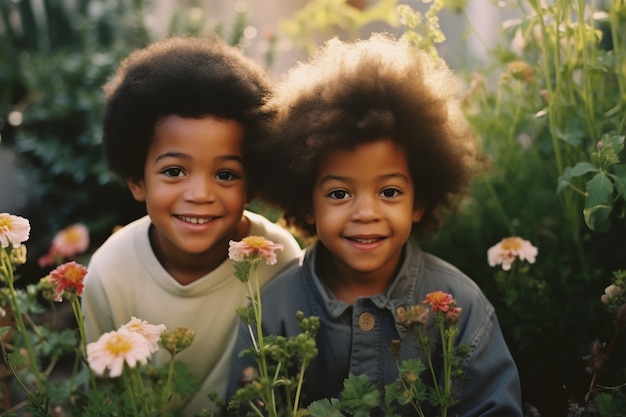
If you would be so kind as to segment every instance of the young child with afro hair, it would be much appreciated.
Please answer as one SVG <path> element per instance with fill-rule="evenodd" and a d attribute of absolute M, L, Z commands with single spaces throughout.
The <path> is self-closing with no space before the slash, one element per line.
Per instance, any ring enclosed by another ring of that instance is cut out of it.
<path fill-rule="evenodd" d="M 263 151 L 263 158 L 269 162 L 260 196 L 283 210 L 287 222 L 315 240 L 306 250 L 302 259 L 292 262 L 262 291 L 263 335 L 295 336 L 300 332 L 296 311 L 321 318 L 316 340 L 319 353 L 307 369 L 302 393 L 303 405 L 324 398 L 339 397 L 348 374 L 365 375 L 384 394 L 384 387 L 398 378 L 396 359 L 390 350 L 393 340 L 399 340 L 400 361 L 419 355 L 426 364 L 423 350 L 402 324 L 406 309 L 422 303 L 428 293 L 442 291 L 452 295 L 461 309 L 457 324 L 460 332 L 454 343 L 467 345 L 468 351 L 459 364 L 462 377 L 453 379 L 452 386 L 456 403 L 447 414 L 463 417 L 493 416 L 513 417 L 522 415 L 520 386 L 517 368 L 505 342 L 492 304 L 471 279 L 446 261 L 420 250 L 418 239 L 440 228 L 443 210 L 453 209 L 478 169 L 480 159 L 473 136 L 455 100 L 457 82 L 444 62 L 391 35 L 375 34 L 368 39 L 345 43 L 336 39 L 327 42 L 311 59 L 296 66 L 288 73 L 268 107 L 277 117 L 276 131 Z M 250 357 L 234 358 L 227 396 L 231 397 L 241 385 L 243 370 L 255 363 Z M 246 328 L 241 324 L 234 355 L 251 344 Z M 441 382 L 442 358 L 436 349 L 432 359 L 437 378 Z M 419 415 L 412 407 L 398 408 L 401 416 Z M 428 402 L 423 404 L 425 415 L 437 415 Z M 433 340 L 440 341 L 436 325 L 428 333 Z M 432 385 L 429 371 L 419 375 Z"/>
<path fill-rule="evenodd" d="M 206 408 L 217 409 L 207 395 L 212 391 L 224 396 L 238 320 L 236 308 L 246 304 L 246 287 L 234 276 L 232 263 L 228 258 L 229 241 L 252 235 L 264 236 L 284 247 L 276 266 L 259 266 L 259 277 L 263 285 L 286 263 L 300 254 L 300 247 L 291 234 L 262 216 L 244 209 L 252 198 L 262 164 L 251 149 L 267 137 L 267 123 L 272 119 L 261 109 L 273 92 L 273 82 L 261 66 L 218 38 L 172 37 L 135 51 L 122 61 L 115 75 L 104 87 L 106 99 L 103 142 L 106 160 L 110 168 L 126 182 L 134 198 L 146 205 L 147 215 L 116 231 L 93 255 L 89 263 L 82 302 L 88 342 L 93 342 L 106 332 L 116 330 L 134 317 L 154 325 L 164 324 L 169 331 L 183 325 L 195 333 L 194 343 L 176 356 L 202 385 L 192 397 L 171 404 L 173 409 L 182 409 L 185 416 L 191 416 Z M 156 366 L 169 362 L 169 353 L 160 348 L 153 357 Z"/>

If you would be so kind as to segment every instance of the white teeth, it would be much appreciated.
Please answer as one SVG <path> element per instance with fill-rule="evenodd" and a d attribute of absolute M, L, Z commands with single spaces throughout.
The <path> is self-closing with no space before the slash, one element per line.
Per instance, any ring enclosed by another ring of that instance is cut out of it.
<path fill-rule="evenodd" d="M 210 220 L 211 219 L 203 218 L 197 218 L 193 217 L 179 216 L 180 219 L 187 222 L 194 224 L 204 224 L 209 222 Z"/>
<path fill-rule="evenodd" d="M 358 242 L 358 243 L 367 244 L 372 243 L 378 240 L 379 239 L 370 238 L 372 239 L 363 239 L 355 238 L 354 240 Z"/>

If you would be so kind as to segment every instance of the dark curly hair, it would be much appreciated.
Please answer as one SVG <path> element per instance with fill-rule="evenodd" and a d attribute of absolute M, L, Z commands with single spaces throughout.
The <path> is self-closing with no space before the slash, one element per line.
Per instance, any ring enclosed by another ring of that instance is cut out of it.
<path fill-rule="evenodd" d="M 260 198 L 283 210 L 286 223 L 313 237 L 316 229 L 304 221 L 312 206 L 312 190 L 320 162 L 328 152 L 338 149 L 353 149 L 361 143 L 389 138 L 405 150 L 415 189 L 416 202 L 426 209 L 422 218 L 413 228 L 414 236 L 422 236 L 439 228 L 443 208 L 452 209 L 458 200 L 456 196 L 465 192 L 479 160 L 474 137 L 455 99 L 457 80 L 444 62 L 390 35 L 374 34 L 370 39 L 346 42 L 335 39 L 328 42 L 310 59 L 293 67 L 278 86 L 276 96 L 267 104 L 277 119 L 274 133 L 259 151 L 267 162 Z"/>
<path fill-rule="evenodd" d="M 155 125 L 166 116 L 201 117 L 208 115 L 237 121 L 244 129 L 244 160 L 250 181 L 249 188 L 253 190 L 260 166 L 251 153 L 249 144 L 266 136 L 269 120 L 268 115 L 261 109 L 273 92 L 273 81 L 263 67 L 246 56 L 238 49 L 227 44 L 219 38 L 171 37 L 130 53 L 121 63 L 113 79 L 103 86 L 106 99 L 103 132 L 103 144 L 105 157 L 110 169 L 124 179 L 138 180 L 143 178 L 146 155 L 153 138 Z"/>

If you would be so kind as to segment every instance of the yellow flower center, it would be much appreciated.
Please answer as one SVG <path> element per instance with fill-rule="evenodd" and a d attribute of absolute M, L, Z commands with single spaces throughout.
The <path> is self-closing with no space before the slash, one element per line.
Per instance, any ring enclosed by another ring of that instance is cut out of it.
<path fill-rule="evenodd" d="M 65 278 L 70 282 L 75 283 L 79 283 L 83 281 L 84 275 L 80 269 L 76 268 L 70 268 L 66 271 Z"/>
<path fill-rule="evenodd" d="M 131 351 L 133 345 L 126 338 L 121 335 L 115 335 L 108 339 L 105 346 L 107 351 L 114 355 L 119 356 Z"/>
<path fill-rule="evenodd" d="M 0 217 L 0 230 L 3 229 L 10 231 L 13 229 L 13 223 L 11 219 L 10 215 L 5 214 L 1 214 Z"/>
<path fill-rule="evenodd" d="M 502 249 L 506 251 L 516 251 L 520 249 L 521 249 L 521 243 L 519 239 L 514 237 L 509 237 L 504 239 L 503 238 L 501 245 Z"/>
<path fill-rule="evenodd" d="M 76 229 L 70 228 L 65 232 L 64 239 L 66 243 L 70 244 L 74 244 L 81 241 L 83 236 L 79 234 Z"/>
<path fill-rule="evenodd" d="M 267 246 L 267 241 L 264 237 L 256 236 L 248 236 L 243 239 L 244 242 L 250 247 L 254 249 L 259 249 L 263 248 Z"/>

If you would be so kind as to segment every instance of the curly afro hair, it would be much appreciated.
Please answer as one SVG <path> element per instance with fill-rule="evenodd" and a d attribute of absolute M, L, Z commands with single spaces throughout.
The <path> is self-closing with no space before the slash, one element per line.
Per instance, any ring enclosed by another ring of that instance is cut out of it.
<path fill-rule="evenodd" d="M 415 189 L 416 203 L 425 208 L 423 218 L 412 227 L 414 236 L 422 236 L 440 228 L 442 209 L 453 209 L 458 201 L 455 197 L 465 192 L 479 162 L 475 139 L 455 99 L 457 81 L 445 62 L 387 34 L 374 34 L 369 39 L 347 42 L 334 39 L 328 42 L 310 59 L 295 66 L 278 85 L 275 96 L 267 105 L 276 118 L 272 138 L 258 151 L 267 162 L 259 197 L 282 210 L 287 224 L 295 227 L 308 236 L 314 236 L 316 228 L 305 221 L 310 212 L 313 186 L 320 163 L 328 152 L 338 149 L 353 149 L 362 143 L 388 138 L 405 150 Z"/>
<path fill-rule="evenodd" d="M 261 109 L 273 92 L 273 81 L 263 67 L 246 56 L 237 48 L 229 45 L 219 38 L 171 37 L 130 53 L 121 63 L 114 77 L 104 87 L 106 102 L 103 131 L 103 145 L 106 160 L 110 169 L 124 179 L 140 180 L 143 176 L 146 156 L 153 137 L 155 125 L 166 116 L 201 117 L 209 115 L 220 118 L 235 120 L 243 126 L 245 134 L 244 143 L 244 161 L 251 180 L 259 177 L 256 170 L 260 169 L 248 145 L 267 136 L 269 118 Z M 255 188 L 252 182 L 248 187 Z"/>

